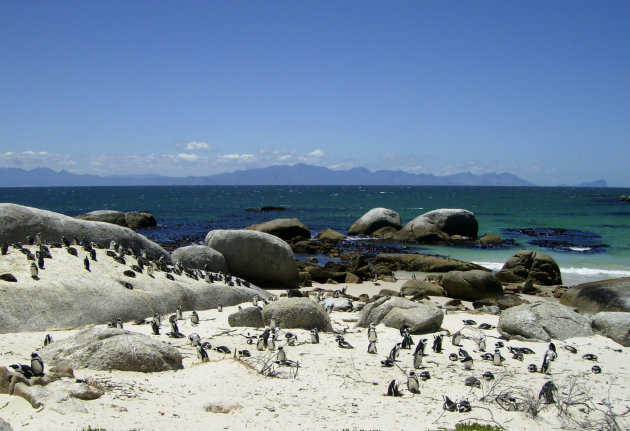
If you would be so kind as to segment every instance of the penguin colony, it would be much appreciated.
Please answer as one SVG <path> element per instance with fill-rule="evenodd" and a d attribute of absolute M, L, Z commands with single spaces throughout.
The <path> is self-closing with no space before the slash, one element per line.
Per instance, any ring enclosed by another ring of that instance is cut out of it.
<path fill-rule="evenodd" d="M 444 354 L 447 349 L 449 358 L 464 370 L 473 372 L 475 361 L 484 361 L 495 367 L 503 367 L 506 360 L 524 363 L 528 357 L 541 359 L 540 366 L 530 363 L 521 367 L 531 373 L 541 373 L 547 376 L 553 375 L 552 365 L 559 355 L 555 343 L 550 343 L 541 358 L 532 349 L 512 345 L 506 346 L 501 340 L 495 343 L 491 353 L 487 351 L 487 340 L 482 331 L 495 328 L 485 322 L 478 325 L 474 337 L 466 336 L 464 329 L 477 324 L 471 320 L 462 320 L 463 328 L 450 336 L 450 342 L 444 342 L 445 334 L 439 333 L 433 335 L 431 349 L 427 348 L 431 338 L 414 339 L 407 325 L 400 327 L 400 341 L 383 349 L 387 354 L 380 362 L 380 366 L 390 368 L 397 376 L 386 384 L 385 396 L 404 397 L 406 392 L 413 396 L 422 394 L 422 386 L 429 384 L 431 374 L 427 366 L 427 357 Z M 125 270 L 123 274 L 147 272 L 148 276 L 155 277 L 162 272 L 166 278 L 173 280 L 175 276 L 184 276 L 213 283 L 221 281 L 227 284 L 249 287 L 249 282 L 226 274 L 187 269 L 178 264 L 171 266 L 160 260 L 150 261 L 142 250 L 137 253 L 113 242 L 104 254 L 122 265 L 135 258 L 132 270 Z M 20 243 L 13 244 L 11 248 L 5 243 L 1 248 L 2 256 L 15 251 L 24 254 L 33 279 L 39 281 L 45 271 L 46 259 L 53 259 L 49 247 L 64 247 L 72 256 L 80 257 L 77 247 L 86 251 L 81 262 L 85 271 L 91 271 L 91 266 L 96 265 L 101 254 L 95 244 L 75 239 L 71 242 L 62 236 L 60 243 L 44 244 L 39 233 L 35 239 L 29 239 L 28 243 L 36 249 L 34 253 Z M 300 342 L 295 333 L 289 332 L 284 333 L 284 345 L 280 344 L 280 330 L 273 322 L 258 335 L 246 335 L 247 344 L 255 344 L 258 351 L 276 352 L 274 361 L 277 365 L 297 368 L 301 364 L 290 359 L 291 350 L 285 348 L 299 346 Z M 181 306 L 168 318 L 169 332 L 160 332 L 163 326 L 162 317 L 157 313 L 145 323 L 151 324 L 152 334 L 159 337 L 185 338 L 179 327 L 178 322 L 190 320 L 190 326 L 197 326 L 200 321 L 198 313 L 193 309 L 187 318 Z M 225 345 L 213 346 L 209 340 L 204 341 L 199 333 L 190 333 L 187 337 L 200 363 L 210 361 L 209 350 L 221 354 L 232 354 L 232 349 Z M 34 351 L 30 359 L 30 364 L 12 364 L 11 368 L 29 378 L 43 376 L 45 369 L 43 359 Z M 443 410 L 451 412 L 469 412 L 473 407 L 467 399 L 454 400 L 444 393 Z M 465 378 L 461 384 L 478 389 L 482 387 L 482 380 L 488 382 L 494 380 L 495 376 L 490 370 L 476 376 L 472 375 Z M 538 397 L 546 403 L 555 403 L 554 396 L 558 389 L 552 380 L 547 380 L 540 390 Z M 378 355 L 378 335 L 376 325 L 370 324 L 367 330 L 367 353 Z M 345 339 L 343 334 L 333 334 L 339 349 L 354 349 L 353 345 Z M 312 328 L 309 339 L 300 343 L 320 344 L 320 334 L 317 328 Z M 566 355 L 576 355 L 579 351 L 573 346 L 567 344 L 562 346 Z M 253 296 L 251 305 L 261 307 L 267 304 L 267 300 Z M 248 349 L 235 349 L 234 354 L 238 357 L 251 357 Z M 597 361 L 597 356 L 587 352 L 580 357 L 588 361 Z M 108 326 L 123 329 L 123 321 L 117 318 Z M 411 359 L 400 356 L 403 350 L 412 350 Z M 603 372 L 599 364 L 590 369 L 595 374 Z M 44 346 L 53 343 L 50 333 L 44 340 Z M 466 347 L 473 347 L 472 354 L 462 347 L 467 339 Z M 333 293 L 338 297 L 346 293 L 344 289 Z M 123 287 L 133 290 L 133 285 L 127 281 Z M 219 304 L 216 311 L 223 312 L 223 305 Z M 333 310 L 331 305 L 326 311 L 330 314 Z M 441 372 L 434 368 L 432 372 Z"/>

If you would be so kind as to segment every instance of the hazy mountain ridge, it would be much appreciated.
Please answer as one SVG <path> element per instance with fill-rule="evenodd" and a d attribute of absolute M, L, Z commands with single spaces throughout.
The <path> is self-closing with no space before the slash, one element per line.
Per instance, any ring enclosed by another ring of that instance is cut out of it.
<path fill-rule="evenodd" d="M 430 185 L 485 186 L 534 186 L 534 184 L 509 173 L 493 173 L 477 175 L 468 172 L 443 176 L 437 176 L 430 174 L 414 174 L 397 170 L 380 170 L 373 172 L 361 167 L 343 171 L 333 170 L 323 167 L 301 164 L 291 166 L 279 165 L 206 176 L 172 177 L 157 175 L 125 175 L 103 176 L 84 174 L 74 174 L 64 170 L 58 172 L 48 168 L 37 168 L 29 171 L 19 168 L 0 168 L 0 186 L 8 187 L 100 186 L 197 185 Z"/>

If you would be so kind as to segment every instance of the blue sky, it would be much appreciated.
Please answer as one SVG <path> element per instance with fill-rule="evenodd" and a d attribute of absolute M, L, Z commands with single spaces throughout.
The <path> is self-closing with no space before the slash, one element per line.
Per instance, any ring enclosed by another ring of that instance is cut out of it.
<path fill-rule="evenodd" d="M 583 1 L 268 1 L 6 1 L 0 2 L 0 166 L 31 168 L 42 166 L 92 174 L 159 173 L 172 176 L 205 175 L 276 164 L 306 163 L 343 169 L 359 166 L 441 175 L 462 172 L 511 172 L 539 185 L 572 184 L 604 178 L 612 185 L 630 186 L 630 2 L 625 0 Z"/>

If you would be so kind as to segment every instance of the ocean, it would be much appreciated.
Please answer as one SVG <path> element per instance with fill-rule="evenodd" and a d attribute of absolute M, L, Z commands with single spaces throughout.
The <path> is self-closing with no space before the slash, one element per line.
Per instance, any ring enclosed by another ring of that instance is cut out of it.
<path fill-rule="evenodd" d="M 405 251 L 440 255 L 478 263 L 498 271 L 505 261 L 517 251 L 524 248 L 545 252 L 558 261 L 565 285 L 630 275 L 630 204 L 616 199 L 630 190 L 615 188 L 520 187 L 386 186 L 180 186 L 122 187 L 68 187 L 0 188 L 0 202 L 10 202 L 54 211 L 72 216 L 100 209 L 127 211 L 151 211 L 160 227 L 139 231 L 159 243 L 177 242 L 188 243 L 201 242 L 209 230 L 216 229 L 237 229 L 276 218 L 297 217 L 315 234 L 328 227 L 346 234 L 353 222 L 371 208 L 384 207 L 398 211 L 404 223 L 425 212 L 440 208 L 462 208 L 474 212 L 479 223 L 479 235 L 494 233 L 515 243 L 512 247 L 484 249 L 472 247 L 437 245 L 406 245 L 361 238 L 349 238 L 353 241 L 368 242 L 375 247 L 406 247 Z M 283 207 L 285 211 L 257 212 L 245 210 L 264 206 Z"/>

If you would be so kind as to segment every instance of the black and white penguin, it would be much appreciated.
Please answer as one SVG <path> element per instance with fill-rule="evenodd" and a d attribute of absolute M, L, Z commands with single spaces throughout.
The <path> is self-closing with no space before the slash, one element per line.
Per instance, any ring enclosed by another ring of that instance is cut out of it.
<path fill-rule="evenodd" d="M 478 351 L 485 352 L 486 350 L 486 338 L 485 336 L 481 336 L 478 340 L 477 347 L 478 347 Z"/>
<path fill-rule="evenodd" d="M 464 383 L 466 387 L 467 386 L 472 387 L 481 388 L 481 383 L 479 379 L 473 376 L 471 376 L 466 378 Z"/>
<path fill-rule="evenodd" d="M 160 328 L 159 323 L 156 323 L 156 320 L 152 320 L 151 323 L 152 331 L 154 335 L 160 335 Z"/>
<path fill-rule="evenodd" d="M 493 365 L 497 366 L 501 366 L 502 364 L 502 357 L 498 348 L 496 348 L 493 357 Z"/>
<path fill-rule="evenodd" d="M 43 361 L 38 353 L 34 352 L 31 355 L 31 368 L 33 376 L 43 376 L 44 374 L 44 365 Z"/>
<path fill-rule="evenodd" d="M 377 340 L 377 335 L 376 328 L 374 324 L 375 323 L 370 323 L 368 330 L 367 337 L 368 335 L 368 342 L 376 342 Z"/>
<path fill-rule="evenodd" d="M 474 320 L 470 319 L 464 319 L 462 320 L 464 324 L 464 325 L 471 326 L 471 325 L 475 325 L 477 324 Z"/>
<path fill-rule="evenodd" d="M 377 345 L 376 341 L 370 341 L 368 345 L 368 347 L 367 352 L 370 354 L 376 354 L 377 352 Z"/>
<path fill-rule="evenodd" d="M 222 312 L 223 311 L 223 307 L 222 304 L 219 304 L 217 308 L 218 312 Z"/>
<path fill-rule="evenodd" d="M 542 387 L 538 398 L 544 397 L 545 402 L 546 404 L 550 404 L 555 403 L 554 394 L 555 391 L 557 391 L 557 388 L 553 382 L 554 381 L 547 381 Z"/>
<path fill-rule="evenodd" d="M 495 377 L 493 373 L 489 371 L 487 371 L 483 373 L 482 376 L 486 381 L 490 381 L 495 379 Z"/>
<path fill-rule="evenodd" d="M 398 397 L 402 396 L 402 394 L 399 390 L 399 383 L 398 381 L 394 379 L 389 383 L 387 391 L 387 396 L 393 396 Z"/>
<path fill-rule="evenodd" d="M 343 336 L 338 336 L 337 339 L 338 345 L 340 348 L 349 349 L 353 349 L 353 347 L 349 342 L 345 340 Z"/>
<path fill-rule="evenodd" d="M 148 262 L 146 266 L 147 270 L 147 275 L 151 277 L 155 276 L 154 275 L 154 266 L 152 262 Z"/>
<path fill-rule="evenodd" d="M 123 329 L 123 324 L 121 318 L 117 318 L 115 322 L 114 320 L 114 327 L 116 327 L 120 329 Z"/>
<path fill-rule="evenodd" d="M 312 344 L 319 344 L 319 332 L 317 328 L 315 328 L 310 331 L 310 340 Z"/>
<path fill-rule="evenodd" d="M 268 350 L 273 351 L 276 349 L 275 338 L 275 334 L 271 334 L 267 340 L 267 348 Z"/>
<path fill-rule="evenodd" d="M 190 320 L 191 320 L 191 324 L 196 326 L 197 325 L 199 324 L 199 316 L 197 312 L 193 310 L 191 313 Z"/>
<path fill-rule="evenodd" d="M 449 359 L 449 360 L 453 361 L 457 361 L 459 359 L 457 354 L 455 353 L 450 353 L 448 357 Z"/>
<path fill-rule="evenodd" d="M 425 338 L 423 338 L 419 340 L 415 350 L 414 352 L 414 356 L 419 354 L 420 356 L 424 356 L 424 354 L 426 347 L 427 339 Z"/>
<path fill-rule="evenodd" d="M 399 329 L 401 337 L 404 337 L 405 333 L 409 332 L 410 326 L 406 324 L 403 324 Z"/>
<path fill-rule="evenodd" d="M 9 366 L 11 367 L 10 368 L 14 369 L 15 371 L 21 374 L 26 378 L 29 379 L 34 376 L 31 367 L 31 366 L 23 364 L 13 364 Z"/>
<path fill-rule="evenodd" d="M 401 348 L 406 349 L 411 349 L 411 347 L 414 343 L 412 338 L 409 332 L 407 331 L 406 330 L 404 336 L 403 334 L 403 339 L 401 343 Z"/>
<path fill-rule="evenodd" d="M 582 356 L 583 359 L 593 361 L 597 361 L 598 359 L 598 357 L 594 354 L 587 353 Z"/>
<path fill-rule="evenodd" d="M 66 249 L 69 254 L 73 256 L 78 257 L 78 252 L 76 248 L 74 247 L 69 247 Z"/>
<path fill-rule="evenodd" d="M 258 305 L 258 299 L 259 301 L 258 295 L 254 295 L 252 299 L 252 303 L 254 307 L 257 307 Z"/>
<path fill-rule="evenodd" d="M 192 346 L 195 347 L 201 344 L 201 338 L 199 334 L 197 333 L 193 333 L 188 336 L 189 341 L 190 341 Z"/>
<path fill-rule="evenodd" d="M 261 335 L 258 339 L 257 344 L 257 350 L 260 351 L 264 351 L 265 347 L 265 343 L 266 344 L 262 336 Z"/>
<path fill-rule="evenodd" d="M 543 374 L 549 374 L 550 372 L 551 356 L 546 354 L 544 358 L 541 366 L 540 371 Z"/>
<path fill-rule="evenodd" d="M 53 342 L 53 338 L 51 334 L 47 334 L 45 337 L 44 342 L 44 346 L 46 346 L 52 343 Z"/>
<path fill-rule="evenodd" d="M 563 348 L 573 354 L 575 354 L 577 353 L 577 349 L 573 346 L 569 345 L 564 345 Z"/>
<path fill-rule="evenodd" d="M 487 323 L 481 323 L 478 327 L 478 329 L 486 330 L 493 329 L 494 327 L 494 326 Z"/>
<path fill-rule="evenodd" d="M 37 259 L 37 264 L 39 269 L 44 269 L 45 263 L 44 256 L 42 252 L 41 251 L 37 251 L 36 253 Z"/>
<path fill-rule="evenodd" d="M 532 373 L 536 373 L 538 370 L 536 365 L 534 364 L 529 364 L 527 370 L 528 368 L 528 372 Z"/>
<path fill-rule="evenodd" d="M 152 319 L 155 324 L 159 327 L 161 324 L 161 319 L 159 314 L 155 312 Z"/>
<path fill-rule="evenodd" d="M 38 279 L 38 267 L 36 263 L 34 262 L 33 261 L 30 265 L 30 273 L 32 278 L 36 280 Z"/>
<path fill-rule="evenodd" d="M 419 374 L 420 380 L 425 381 L 431 379 L 431 376 L 429 371 L 424 371 Z"/>
<path fill-rule="evenodd" d="M 454 333 L 452 337 L 452 345 L 455 346 L 461 346 L 461 342 L 462 338 L 461 333 L 462 332 L 458 331 Z"/>
<path fill-rule="evenodd" d="M 276 360 L 280 362 L 284 362 L 287 360 L 286 353 L 284 350 L 283 346 L 279 346 L 277 355 Z"/>
<path fill-rule="evenodd" d="M 423 367 L 422 363 L 423 359 L 423 354 L 420 352 L 416 350 L 416 353 L 414 353 L 413 358 L 413 367 L 414 369 L 418 369 Z"/>
<path fill-rule="evenodd" d="M 442 342 L 443 334 L 439 334 L 434 336 L 434 340 L 432 348 L 435 353 L 441 353 L 442 349 Z"/>
<path fill-rule="evenodd" d="M 290 332 L 285 333 L 285 337 L 287 341 L 287 345 L 292 346 L 294 346 L 297 341 L 297 337 L 294 333 Z"/>
<path fill-rule="evenodd" d="M 523 361 L 524 358 L 523 353 L 520 349 L 514 349 L 512 358 L 516 360 Z"/>
<path fill-rule="evenodd" d="M 208 354 L 204 347 L 200 344 L 196 345 L 198 359 L 202 362 L 207 362 L 209 359 Z"/>
<path fill-rule="evenodd" d="M 90 271 L 90 261 L 88 256 L 86 255 L 83 262 L 84 264 L 84 268 L 88 271 Z"/>
<path fill-rule="evenodd" d="M 449 397 L 444 395 L 443 398 L 444 398 L 443 409 L 447 411 L 453 412 L 457 411 L 457 404 L 450 399 Z"/>
<path fill-rule="evenodd" d="M 9 246 L 7 242 L 4 242 L 4 243 L 1 248 L 1 255 L 6 255 L 8 254 Z"/>
<path fill-rule="evenodd" d="M 551 361 L 555 361 L 555 360 L 557 357 L 557 350 L 555 345 L 552 341 L 549 345 L 548 353 L 551 352 L 553 352 L 549 355 L 551 356 Z"/>
<path fill-rule="evenodd" d="M 390 359 L 393 361 L 397 361 L 402 344 L 400 343 L 396 343 L 392 349 L 391 349 L 389 354 L 388 357 Z"/>
<path fill-rule="evenodd" d="M 470 412 L 472 408 L 469 401 L 467 400 L 461 400 L 457 405 L 457 410 L 459 413 Z"/>
<path fill-rule="evenodd" d="M 469 356 L 465 356 L 459 361 L 465 366 L 463 367 L 467 370 L 469 370 L 472 368 L 473 364 L 473 359 L 472 357 L 468 355 Z"/>
<path fill-rule="evenodd" d="M 418 378 L 413 370 L 410 370 L 409 373 L 407 380 L 407 387 L 409 391 L 415 394 L 419 394 L 420 393 L 419 384 Z"/>
<path fill-rule="evenodd" d="M 89 253 L 90 255 L 90 259 L 95 262 L 97 262 L 97 253 L 95 249 L 93 248 L 92 248 Z"/>
<path fill-rule="evenodd" d="M 594 374 L 598 374 L 602 372 L 601 366 L 595 365 L 591 368 L 591 370 Z"/>
<path fill-rule="evenodd" d="M 230 354 L 231 352 L 231 350 L 226 346 L 218 346 L 215 350 L 220 353 L 226 354 Z"/>
<path fill-rule="evenodd" d="M 180 306 L 178 306 L 176 312 L 176 319 L 179 320 L 183 320 L 182 307 Z"/>

